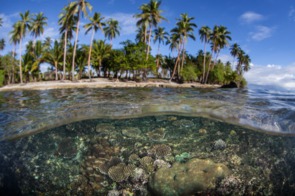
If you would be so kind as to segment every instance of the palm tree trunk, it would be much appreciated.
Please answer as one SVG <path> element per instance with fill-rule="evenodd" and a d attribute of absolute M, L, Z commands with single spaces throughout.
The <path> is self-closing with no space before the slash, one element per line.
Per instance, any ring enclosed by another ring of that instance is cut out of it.
<path fill-rule="evenodd" d="M 21 85 L 23 83 L 22 74 L 22 54 L 21 56 L 22 48 L 22 35 L 20 38 L 20 42 L 19 55 L 20 55 L 19 59 L 20 57 L 19 62 L 20 70 L 19 71 L 20 79 Z"/>
<path fill-rule="evenodd" d="M 208 68 L 206 76 L 204 83 L 205 85 L 207 83 L 210 70 L 211 61 L 212 57 L 212 55 L 210 55 L 209 61 Z"/>
<path fill-rule="evenodd" d="M 146 61 L 147 61 L 149 57 L 150 47 L 151 35 L 152 31 L 150 27 L 149 32 L 148 41 L 147 48 Z"/>
<path fill-rule="evenodd" d="M 55 66 L 55 79 L 57 82 L 58 78 L 57 66 L 57 62 L 54 62 Z"/>
<path fill-rule="evenodd" d="M 99 78 L 100 76 L 101 72 L 100 74 L 100 69 L 102 62 L 101 58 L 100 60 L 99 58 L 98 69 L 98 74 L 97 72 Z"/>
<path fill-rule="evenodd" d="M 180 51 L 179 49 L 176 61 L 174 67 L 172 75 L 169 81 L 171 82 L 175 74 L 176 70 L 180 57 Z"/>
<path fill-rule="evenodd" d="M 14 43 L 13 52 L 13 57 L 12 70 L 13 74 L 12 75 L 12 84 L 16 83 L 15 82 L 15 68 L 14 63 L 16 50 L 16 46 Z"/>
<path fill-rule="evenodd" d="M 159 61 L 160 48 L 160 44 L 159 42 L 158 47 L 157 57 L 156 64 L 157 75 L 159 78 L 159 72 L 158 74 L 159 68 L 159 63 L 160 59 Z"/>
<path fill-rule="evenodd" d="M 68 32 L 67 28 L 65 32 L 64 45 L 64 49 L 63 64 L 63 76 L 62 80 L 65 80 L 66 72 L 65 63 L 66 65 L 66 60 L 67 46 L 67 30 Z"/>
<path fill-rule="evenodd" d="M 80 17 L 80 12 L 78 12 L 78 19 L 77 23 L 76 36 L 75 40 L 73 53 L 72 66 L 72 81 L 74 80 L 74 76 L 75 60 L 76 53 L 78 38 L 79 31 Z"/>
<path fill-rule="evenodd" d="M 183 69 L 185 57 L 185 47 L 186 39 L 184 38 L 182 52 L 182 59 L 180 71 L 180 73 Z"/>
<path fill-rule="evenodd" d="M 92 49 L 92 46 L 94 35 L 95 30 L 93 28 L 92 34 L 90 46 L 89 50 L 88 61 L 88 67 L 89 81 L 91 81 L 91 73 L 90 70 L 91 72 L 90 68 L 91 56 Z"/>
<path fill-rule="evenodd" d="M 202 81 L 200 82 L 204 83 L 205 81 L 205 76 L 206 62 L 206 39 L 205 41 L 204 48 L 203 63 L 203 72 Z"/>

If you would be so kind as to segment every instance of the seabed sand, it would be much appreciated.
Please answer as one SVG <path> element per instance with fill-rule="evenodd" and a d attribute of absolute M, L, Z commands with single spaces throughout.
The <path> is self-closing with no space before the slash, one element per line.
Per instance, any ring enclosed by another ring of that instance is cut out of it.
<path fill-rule="evenodd" d="M 167 80 L 150 80 L 146 82 L 124 81 L 124 82 L 114 80 L 110 80 L 105 78 L 95 78 L 90 81 L 88 79 L 84 79 L 77 81 L 72 82 L 68 80 L 60 81 L 33 82 L 20 84 L 11 84 L 0 88 L 0 91 L 24 90 L 41 90 L 52 89 L 75 88 L 114 88 L 145 87 L 151 87 L 174 88 L 219 88 L 221 85 L 206 85 L 198 83 L 189 83 L 179 84 L 174 82 L 170 82 Z"/>

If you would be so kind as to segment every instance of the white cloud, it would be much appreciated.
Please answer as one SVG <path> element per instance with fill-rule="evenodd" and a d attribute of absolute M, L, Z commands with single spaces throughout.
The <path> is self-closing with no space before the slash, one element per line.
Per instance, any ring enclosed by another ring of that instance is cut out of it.
<path fill-rule="evenodd" d="M 135 33 L 137 28 L 136 25 L 137 20 L 132 16 L 135 14 L 121 13 L 114 13 L 116 14 L 109 15 L 105 18 L 112 18 L 116 20 L 118 20 L 120 28 L 121 28 L 120 33 L 120 35 L 130 35 Z"/>
<path fill-rule="evenodd" d="M 256 32 L 250 32 L 250 35 L 252 39 L 256 41 L 260 41 L 265 39 L 271 37 L 275 29 L 275 28 L 264 26 L 260 25 L 262 26 L 256 26 L 255 31 Z"/>
<path fill-rule="evenodd" d="M 45 40 L 46 37 L 49 37 L 53 40 L 58 38 L 59 36 L 59 30 L 57 28 L 51 27 L 45 27 L 44 33 L 40 36 L 41 37 L 37 39 Z"/>
<path fill-rule="evenodd" d="M 233 59 L 233 57 L 229 55 L 225 54 L 223 54 L 219 56 L 219 59 L 224 63 L 228 62 L 228 61 L 232 63 Z"/>
<path fill-rule="evenodd" d="M 295 89 L 295 63 L 293 64 L 288 66 L 284 66 L 271 64 L 264 66 L 252 66 L 250 71 L 245 74 L 245 77 L 250 84 L 265 85 L 269 85 L 276 86 L 288 89 Z"/>
<path fill-rule="evenodd" d="M 252 23 L 258 21 L 260 21 L 264 19 L 264 16 L 260 14 L 254 12 L 248 11 L 250 12 L 246 12 L 240 16 L 240 20 L 244 23 L 249 23 L 247 24 Z"/>
<path fill-rule="evenodd" d="M 289 15 L 290 20 L 295 21 L 295 8 L 292 6 L 291 5 L 289 12 L 288 17 Z"/>

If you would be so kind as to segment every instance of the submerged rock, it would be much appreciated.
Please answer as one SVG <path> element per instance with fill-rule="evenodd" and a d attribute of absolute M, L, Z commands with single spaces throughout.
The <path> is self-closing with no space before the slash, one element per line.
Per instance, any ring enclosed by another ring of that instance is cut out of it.
<path fill-rule="evenodd" d="M 213 149 L 216 150 L 221 150 L 225 149 L 227 145 L 226 144 L 222 139 L 219 139 L 215 141 L 213 145 Z"/>
<path fill-rule="evenodd" d="M 142 139 L 140 138 L 142 138 L 142 134 L 140 129 L 136 127 L 130 127 L 126 129 L 124 129 L 122 130 L 122 134 L 130 138 Z"/>
<path fill-rule="evenodd" d="M 222 85 L 221 88 L 239 88 L 239 86 L 236 82 L 232 81 L 228 84 Z"/>
<path fill-rule="evenodd" d="M 218 164 L 208 159 L 206 160 L 194 158 L 184 164 L 179 163 L 175 163 L 171 168 L 161 168 L 150 178 L 149 185 L 152 191 L 156 195 L 190 195 L 208 190 L 209 189 L 214 189 L 216 185 L 216 181 L 224 178 L 228 176 L 230 172 L 228 168 L 223 164 Z"/>

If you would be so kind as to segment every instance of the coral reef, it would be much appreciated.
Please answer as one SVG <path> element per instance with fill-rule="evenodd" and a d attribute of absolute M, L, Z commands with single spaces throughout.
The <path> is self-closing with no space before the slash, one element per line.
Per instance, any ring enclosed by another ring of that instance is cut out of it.
<path fill-rule="evenodd" d="M 221 164 L 217 164 L 210 160 L 209 159 L 205 160 L 194 158 L 184 164 L 178 163 L 173 164 L 172 168 L 161 168 L 152 176 L 150 180 L 149 185 L 155 195 L 190 195 L 215 188 L 217 180 L 220 180 L 225 177 L 229 175 L 230 171 L 225 165 Z"/>
<path fill-rule="evenodd" d="M 295 169 L 295 138 L 270 135 L 216 121 L 202 118 L 175 116 L 148 117 L 131 119 L 102 119 L 88 120 L 67 125 L 9 142 L 1 142 L 0 155 L 0 195 L 8 195 L 2 190 L 9 190 L 12 195 L 156 195 L 174 194 L 179 195 L 191 195 L 195 194 L 206 195 L 294 195 Z"/>
<path fill-rule="evenodd" d="M 153 146 L 153 148 L 148 152 L 151 154 L 155 155 L 157 157 L 162 158 L 170 154 L 171 153 L 171 149 L 168 145 L 162 144 L 157 145 Z"/>
<path fill-rule="evenodd" d="M 221 140 L 223 139 L 219 139 L 215 141 L 214 140 L 213 149 L 216 150 L 221 150 L 225 149 L 227 145 L 226 145 L 225 141 Z"/>

